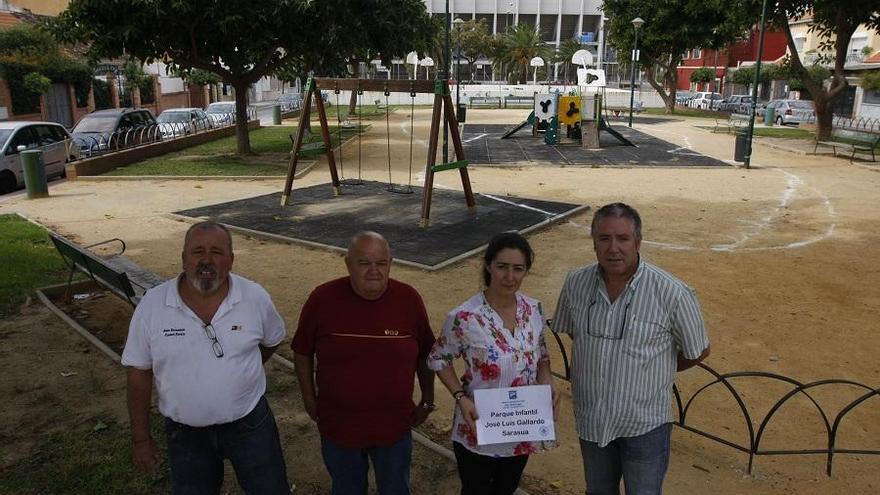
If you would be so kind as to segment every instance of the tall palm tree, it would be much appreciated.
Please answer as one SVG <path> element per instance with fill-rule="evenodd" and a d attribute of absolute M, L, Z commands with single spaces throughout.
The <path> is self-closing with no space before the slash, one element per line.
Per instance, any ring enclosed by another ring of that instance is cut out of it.
<path fill-rule="evenodd" d="M 556 63 L 561 63 L 563 68 L 563 78 L 567 83 L 569 80 L 569 70 L 574 67 L 571 62 L 573 54 L 584 47 L 578 38 L 571 38 L 561 42 L 557 50 L 553 61 Z"/>
<path fill-rule="evenodd" d="M 525 24 L 518 24 L 506 32 L 503 36 L 503 40 L 506 53 L 505 54 L 506 61 L 510 62 L 518 71 L 521 77 L 518 82 L 525 83 L 528 79 L 528 72 L 531 59 L 537 56 L 547 59 L 552 52 L 550 46 L 543 42 L 533 26 Z"/>

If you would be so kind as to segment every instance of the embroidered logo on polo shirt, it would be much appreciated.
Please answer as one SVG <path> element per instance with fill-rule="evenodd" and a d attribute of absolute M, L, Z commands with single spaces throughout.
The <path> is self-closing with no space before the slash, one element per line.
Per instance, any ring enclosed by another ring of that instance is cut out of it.
<path fill-rule="evenodd" d="M 163 337 L 172 337 L 185 336 L 185 328 L 164 328 L 163 331 Z"/>
<path fill-rule="evenodd" d="M 242 326 L 240 325 L 234 325 L 231 327 L 231 331 L 240 331 L 242 328 Z"/>

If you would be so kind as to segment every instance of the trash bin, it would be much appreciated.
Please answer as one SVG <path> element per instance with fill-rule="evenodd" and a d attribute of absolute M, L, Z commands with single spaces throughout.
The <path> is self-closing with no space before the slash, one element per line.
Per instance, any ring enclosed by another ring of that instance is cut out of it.
<path fill-rule="evenodd" d="M 745 157 L 747 142 L 747 129 L 737 129 L 735 133 L 735 140 L 734 161 L 741 162 L 745 162 Z"/>
<path fill-rule="evenodd" d="M 775 109 L 772 107 L 767 107 L 765 110 L 764 121 L 765 126 L 773 126 L 775 122 Z"/>
<path fill-rule="evenodd" d="M 466 121 L 466 117 L 467 109 L 466 104 L 460 103 L 459 105 L 458 103 L 457 119 L 459 123 L 463 123 Z"/>
<path fill-rule="evenodd" d="M 272 119 L 273 125 L 279 125 L 282 123 L 281 112 L 281 106 L 279 105 L 274 105 L 272 109 Z"/>
<path fill-rule="evenodd" d="M 48 191 L 47 180 L 41 150 L 27 150 L 20 152 L 20 158 L 27 196 L 29 199 L 44 198 L 49 196 Z"/>

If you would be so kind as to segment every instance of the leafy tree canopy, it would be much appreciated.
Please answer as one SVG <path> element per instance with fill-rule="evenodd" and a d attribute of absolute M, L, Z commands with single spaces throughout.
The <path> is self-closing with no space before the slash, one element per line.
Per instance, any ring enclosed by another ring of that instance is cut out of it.
<path fill-rule="evenodd" d="M 685 51 L 695 48 L 720 48 L 742 37 L 756 20 L 754 13 L 756 8 L 760 10 L 760 0 L 684 0 L 676 2 L 659 2 L 655 0 L 604 0 L 603 11 L 608 17 L 608 38 L 618 51 L 627 55 L 623 58 L 627 61 L 634 44 L 635 31 L 631 21 L 638 16 L 645 21 L 639 32 L 640 65 L 648 74 L 648 81 L 664 98 L 668 111 L 674 110 L 674 91 L 677 84 L 677 68 Z M 663 84 L 656 82 L 654 77 L 660 73 L 663 77 Z"/>
<path fill-rule="evenodd" d="M 172 69 L 199 69 L 214 73 L 233 86 L 236 91 L 238 153 L 250 153 L 246 124 L 246 90 L 250 84 L 285 67 L 327 75 L 344 74 L 348 61 L 365 53 L 380 54 L 385 61 L 413 50 L 426 50 L 431 35 L 430 22 L 424 3 L 418 0 L 116 0 L 110 8 L 105 0 L 72 0 L 67 9 L 54 21 L 55 32 L 67 39 L 90 43 L 89 54 L 96 58 L 112 58 L 129 55 L 146 62 L 163 58 Z"/>
<path fill-rule="evenodd" d="M 863 73 L 860 79 L 860 83 L 862 87 L 868 90 L 880 91 L 880 70 L 870 70 Z"/>
<path fill-rule="evenodd" d="M 0 29 L 0 74 L 6 81 L 11 91 L 13 112 L 19 114 L 39 111 L 39 95 L 48 90 L 52 82 L 70 83 L 75 86 L 78 104 L 85 104 L 92 75 L 92 69 L 88 64 L 67 54 L 53 36 L 39 25 L 22 23 L 11 27 Z"/>
<path fill-rule="evenodd" d="M 817 133 L 820 140 L 831 138 L 833 118 L 832 108 L 835 100 L 845 89 L 848 84 L 844 70 L 849 42 L 856 29 L 861 25 L 876 32 L 880 31 L 880 9 L 876 0 L 780 0 L 771 4 L 768 15 L 773 24 L 782 29 L 786 34 L 790 55 L 789 63 L 791 72 L 790 85 L 794 79 L 800 80 L 797 84 L 810 93 L 816 110 Z M 816 80 L 821 74 L 804 67 L 797 51 L 789 25 L 789 19 L 811 19 L 811 30 L 819 35 L 821 40 L 819 44 L 820 52 L 829 52 L 828 60 L 834 68 L 830 72 L 830 83 L 824 84 L 825 78 Z"/>
<path fill-rule="evenodd" d="M 477 59 L 490 52 L 491 40 L 486 19 L 482 19 L 476 20 L 472 19 L 467 21 L 460 25 L 456 25 L 451 33 L 451 43 L 457 53 L 459 45 L 461 49 L 460 56 L 467 62 L 470 75 L 469 79 L 473 80 L 473 76 Z"/>
<path fill-rule="evenodd" d="M 697 83 L 707 83 L 713 80 L 715 72 L 712 68 L 706 67 L 702 67 L 690 73 L 690 81 Z"/>

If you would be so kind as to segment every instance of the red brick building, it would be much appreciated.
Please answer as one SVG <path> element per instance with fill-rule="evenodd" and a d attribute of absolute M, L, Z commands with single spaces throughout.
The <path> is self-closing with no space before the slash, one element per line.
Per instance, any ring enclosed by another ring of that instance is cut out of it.
<path fill-rule="evenodd" d="M 696 70 L 703 67 L 716 67 L 716 92 L 724 94 L 725 80 L 728 69 L 736 69 L 744 62 L 753 62 L 757 60 L 759 31 L 753 28 L 745 39 L 731 44 L 725 49 L 716 51 L 709 49 L 693 49 L 686 53 L 678 70 L 678 90 L 707 91 L 712 91 L 712 83 L 691 83 L 690 76 Z M 786 53 L 786 35 L 781 31 L 768 31 L 764 35 L 764 47 L 762 57 L 762 63 L 775 62 Z"/>

